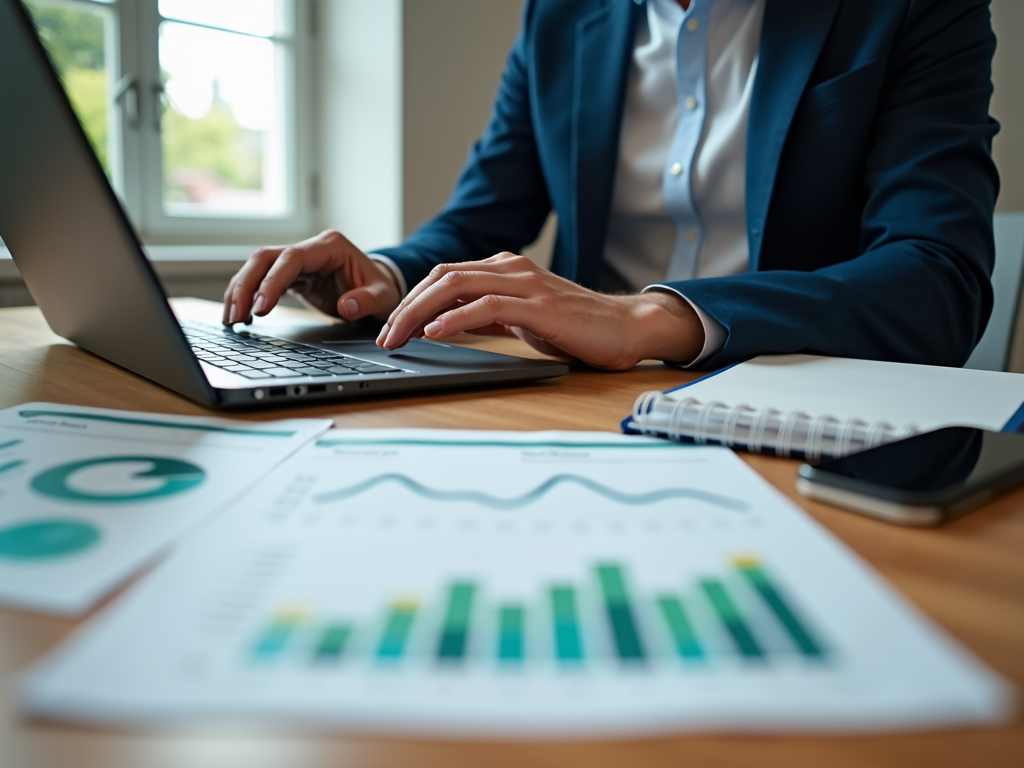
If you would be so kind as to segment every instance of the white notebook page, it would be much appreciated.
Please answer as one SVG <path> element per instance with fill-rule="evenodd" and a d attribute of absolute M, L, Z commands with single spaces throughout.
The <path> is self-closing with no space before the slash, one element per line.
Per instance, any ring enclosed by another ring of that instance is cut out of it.
<path fill-rule="evenodd" d="M 784 412 L 801 411 L 813 417 L 831 415 L 841 420 L 858 419 L 872 423 L 883 421 L 898 427 L 911 424 L 922 431 L 949 425 L 970 426 L 998 431 L 1009 421 L 1024 401 L 1024 375 L 1009 373 L 803 355 L 758 357 L 670 393 L 669 397 L 678 400 L 691 397 L 704 402 L 719 401 L 730 407 L 744 404 L 756 409 L 773 408 Z"/>

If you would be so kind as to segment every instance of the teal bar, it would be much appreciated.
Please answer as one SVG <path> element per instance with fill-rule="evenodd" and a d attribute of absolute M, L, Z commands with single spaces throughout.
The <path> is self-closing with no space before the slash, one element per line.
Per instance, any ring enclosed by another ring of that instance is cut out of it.
<path fill-rule="evenodd" d="M 671 634 L 678 654 L 686 661 L 699 661 L 704 659 L 704 652 L 696 638 L 682 602 L 679 598 L 671 596 L 663 596 L 658 599 L 658 604 Z"/>
<path fill-rule="evenodd" d="M 449 590 L 448 604 L 442 633 L 437 651 L 437 659 L 445 661 L 456 661 L 464 658 L 468 642 L 468 633 L 475 591 L 475 586 L 469 582 L 457 582 L 452 584 Z"/>
<path fill-rule="evenodd" d="M 323 631 L 315 651 L 315 660 L 319 662 L 326 662 L 335 661 L 341 658 L 352 633 L 352 627 L 347 624 L 333 624 L 327 626 Z"/>
<path fill-rule="evenodd" d="M 619 659 L 628 662 L 644 661 L 645 655 L 621 567 L 609 564 L 597 566 L 597 571 L 604 599 L 607 614 Z"/>
<path fill-rule="evenodd" d="M 512 605 L 504 605 L 499 610 L 498 660 L 504 663 L 517 663 L 523 660 L 525 653 L 524 631 L 525 627 L 525 611 L 522 606 Z"/>
<path fill-rule="evenodd" d="M 820 659 L 826 654 L 823 646 L 817 642 L 796 615 L 766 574 L 759 561 L 753 558 L 739 558 L 734 561 L 735 565 L 764 600 L 803 654 L 810 658 Z"/>
<path fill-rule="evenodd" d="M 14 440 L 3 443 L 0 443 L 0 450 L 2 450 L 13 447 L 22 443 L 23 441 L 19 439 Z"/>
<path fill-rule="evenodd" d="M 282 612 L 276 616 L 272 622 L 268 625 L 258 640 L 254 648 L 254 654 L 261 658 L 268 658 L 276 656 L 283 652 L 294 633 L 304 618 L 302 614 L 294 612 Z"/>
<path fill-rule="evenodd" d="M 725 626 L 741 654 L 745 657 L 753 659 L 762 659 L 765 654 L 742 618 L 724 587 L 718 580 L 701 580 L 701 587 L 719 618 Z"/>
<path fill-rule="evenodd" d="M 562 663 L 577 663 L 583 660 L 584 654 L 577 613 L 575 589 L 565 586 L 555 586 L 550 589 L 556 656 Z"/>
<path fill-rule="evenodd" d="M 416 602 L 404 600 L 392 604 L 386 624 L 377 652 L 378 660 L 395 660 L 401 658 L 405 651 L 407 641 L 414 621 L 418 606 Z"/>

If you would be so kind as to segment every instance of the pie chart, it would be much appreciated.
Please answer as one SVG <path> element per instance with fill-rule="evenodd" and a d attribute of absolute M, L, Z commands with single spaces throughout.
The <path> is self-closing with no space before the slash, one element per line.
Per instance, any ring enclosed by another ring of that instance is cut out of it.
<path fill-rule="evenodd" d="M 192 490 L 204 482 L 206 474 L 202 468 L 190 462 L 174 458 L 126 455 L 83 460 L 60 465 L 42 472 L 31 481 L 31 488 L 40 495 L 65 502 L 108 505 L 162 499 Z M 90 484 L 83 481 L 90 478 L 94 481 Z M 96 477 L 102 478 L 98 488 Z"/>

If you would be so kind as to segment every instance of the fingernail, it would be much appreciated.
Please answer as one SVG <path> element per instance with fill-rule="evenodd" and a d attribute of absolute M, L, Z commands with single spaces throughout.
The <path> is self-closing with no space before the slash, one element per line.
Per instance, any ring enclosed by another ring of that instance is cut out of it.
<path fill-rule="evenodd" d="M 253 321 L 253 315 L 249 314 L 247 318 L 245 319 L 244 324 L 247 325 L 251 325 Z"/>
<path fill-rule="evenodd" d="M 238 321 L 236 319 L 237 315 L 237 305 L 234 303 L 232 303 L 230 309 L 228 320 L 228 324 L 232 324 Z"/>
<path fill-rule="evenodd" d="M 379 346 L 383 346 L 383 344 L 390 331 L 390 328 L 388 324 L 384 324 L 376 340 L 376 344 Z"/>
<path fill-rule="evenodd" d="M 354 299 L 350 298 L 342 302 L 342 313 L 347 317 L 354 317 L 359 311 L 359 305 Z"/>
<path fill-rule="evenodd" d="M 266 302 L 263 295 L 258 295 L 252 308 L 252 314 L 260 314 L 264 307 Z"/>
<path fill-rule="evenodd" d="M 432 336 L 440 333 L 442 329 L 442 323 L 436 320 L 425 326 L 424 331 L 425 335 Z"/>

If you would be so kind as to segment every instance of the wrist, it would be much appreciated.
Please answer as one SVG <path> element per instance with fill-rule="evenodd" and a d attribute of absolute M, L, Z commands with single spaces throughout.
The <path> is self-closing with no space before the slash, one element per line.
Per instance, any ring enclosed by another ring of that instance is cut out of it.
<path fill-rule="evenodd" d="M 693 361 L 701 354 L 705 341 L 704 327 L 699 317 L 690 304 L 680 297 L 670 293 L 653 291 L 633 297 L 636 301 L 634 320 L 636 336 L 635 345 L 640 359 L 654 359 L 687 364 Z"/>

